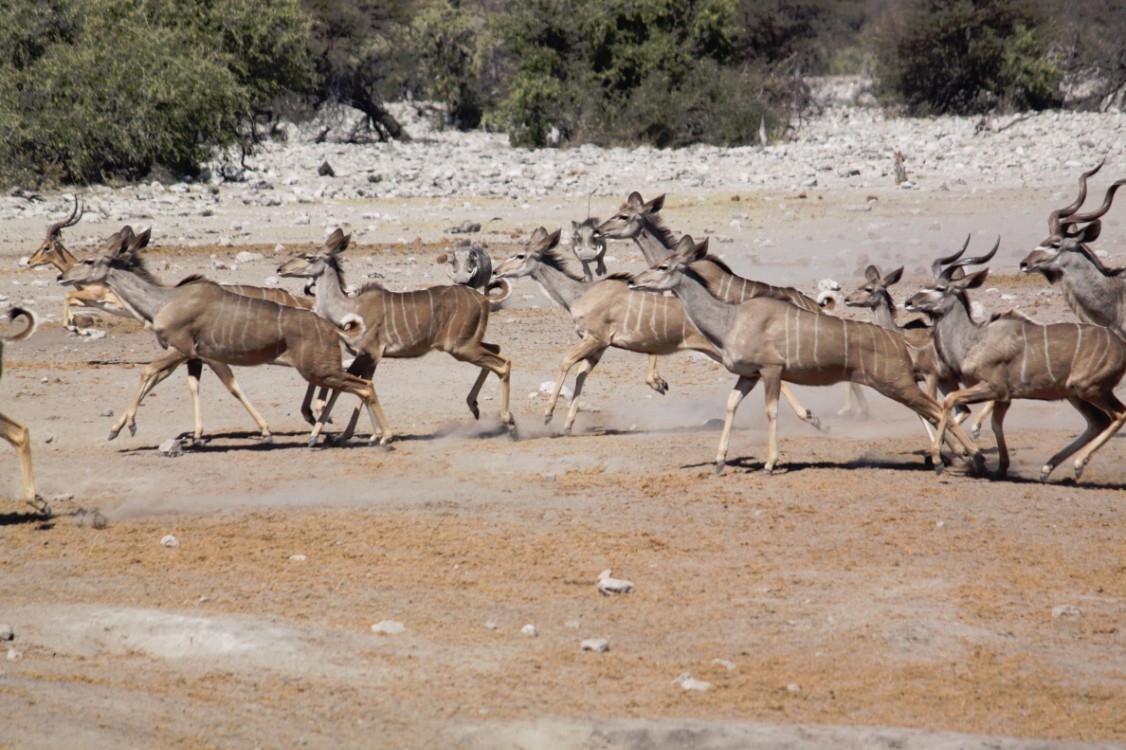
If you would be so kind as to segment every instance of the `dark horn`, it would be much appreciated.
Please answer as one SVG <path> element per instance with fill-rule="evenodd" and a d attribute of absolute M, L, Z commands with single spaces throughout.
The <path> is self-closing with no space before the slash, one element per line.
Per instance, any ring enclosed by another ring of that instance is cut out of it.
<path fill-rule="evenodd" d="M 1087 195 L 1087 179 L 1099 171 L 1105 163 L 1105 158 L 1092 169 L 1086 172 L 1082 173 L 1079 179 L 1080 188 L 1078 196 L 1074 202 L 1065 207 L 1052 212 L 1049 218 L 1049 229 L 1052 234 L 1060 234 L 1061 228 L 1061 219 L 1068 217 L 1075 213 L 1080 207 L 1085 200 Z"/>
<path fill-rule="evenodd" d="M 935 278 L 939 278 L 943 271 L 943 267 L 958 260 L 968 247 L 970 240 L 970 235 L 968 235 L 961 249 L 954 254 L 945 258 L 940 258 L 933 262 L 931 268 L 932 274 Z"/>
<path fill-rule="evenodd" d="M 1126 178 L 1117 181 L 1109 187 L 1105 196 L 1103 204 L 1096 211 L 1086 214 L 1075 214 L 1065 219 L 1061 224 L 1073 224 L 1090 222 L 1103 216 L 1110 208 L 1112 204 L 1114 195 L 1118 187 L 1126 183 Z"/>
<path fill-rule="evenodd" d="M 71 213 L 66 219 L 49 225 L 47 231 L 47 235 L 51 236 L 57 233 L 62 229 L 75 225 L 81 219 L 79 198 L 76 193 L 74 200 L 75 204 Z"/>

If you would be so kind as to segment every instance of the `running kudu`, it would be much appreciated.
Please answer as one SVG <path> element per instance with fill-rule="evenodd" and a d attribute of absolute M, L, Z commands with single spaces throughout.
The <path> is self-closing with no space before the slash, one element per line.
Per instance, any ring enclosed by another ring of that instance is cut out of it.
<path fill-rule="evenodd" d="M 659 214 L 664 204 L 664 194 L 646 202 L 637 191 L 631 193 L 616 213 L 601 224 L 596 231 L 610 239 L 634 239 L 649 266 L 667 257 L 673 252 L 676 242 L 672 232 L 668 230 Z M 754 298 L 765 297 L 785 300 L 804 310 L 820 313 L 824 312 L 816 300 L 791 287 L 781 287 L 737 275 L 724 263 L 714 256 L 698 261 L 694 271 L 706 284 L 713 296 L 729 302 L 739 302 Z M 862 417 L 867 415 L 869 409 L 866 397 L 856 384 L 846 383 L 845 404 L 838 414 L 854 414 L 852 402 L 856 402 L 855 413 Z"/>
<path fill-rule="evenodd" d="M 50 514 L 50 508 L 36 492 L 32 468 L 32 461 L 29 430 L 26 426 L 0 413 L 0 437 L 8 442 L 18 454 L 21 466 L 23 488 L 25 500 L 42 513 Z M 32 311 L 14 307 L 9 310 L 7 317 L 12 321 L 22 317 L 26 322 L 26 328 L 10 336 L 0 336 L 0 375 L 2 377 L 4 345 L 25 340 L 33 334 L 37 325 L 37 318 Z"/>
<path fill-rule="evenodd" d="M 342 332 L 310 311 L 233 293 L 220 285 L 198 277 L 190 277 L 174 287 L 163 287 L 136 263 L 132 229 L 127 226 L 108 241 L 101 256 L 80 262 L 60 276 L 63 284 L 105 283 L 129 306 L 151 322 L 158 341 L 168 352 L 144 368 L 136 395 L 111 432 L 111 439 L 128 423 L 133 431 L 136 411 L 145 394 L 178 365 L 196 358 L 213 364 L 248 366 L 275 363 L 293 366 L 310 385 L 353 393 L 363 401 L 385 445 L 391 436 L 371 382 L 345 372 L 341 365 Z M 264 440 L 269 438 L 268 428 L 233 383 L 228 386 L 260 426 Z M 325 409 L 315 423 L 308 443 L 314 445 L 328 415 Z"/>
<path fill-rule="evenodd" d="M 1116 191 L 1126 180 L 1118 180 L 1108 188 L 1102 205 L 1094 211 L 1084 214 L 1077 213 L 1086 198 L 1088 179 L 1102 168 L 1102 163 L 1080 176 L 1079 196 L 1069 205 L 1051 212 L 1048 223 L 1050 233 L 1019 265 L 1024 273 L 1040 272 L 1052 285 L 1061 287 L 1067 304 L 1083 322 L 1110 327 L 1120 336 L 1126 337 L 1126 268 L 1109 269 L 1087 245 L 1099 237 L 1102 227 L 1101 217 L 1109 211 Z"/>
<path fill-rule="evenodd" d="M 930 397 L 936 398 L 939 391 L 945 395 L 958 389 L 960 385 L 956 374 L 938 355 L 934 342 L 934 330 L 931 326 L 915 325 L 901 326 L 896 319 L 896 306 L 889 289 L 902 278 L 903 266 L 884 276 L 876 265 L 869 265 L 865 271 L 865 284 L 845 298 L 846 306 L 872 309 L 876 324 L 899 333 L 904 337 L 913 362 L 916 379 L 924 384 L 924 389 Z M 991 411 L 991 406 L 987 405 L 971 424 L 970 435 L 976 440 L 980 432 L 980 426 Z M 968 416 L 970 410 L 960 407 L 959 424 Z M 922 420 L 930 437 L 934 439 L 934 430 L 928 421 Z"/>
<path fill-rule="evenodd" d="M 728 399 L 725 422 L 716 459 L 716 473 L 724 469 L 736 407 L 760 379 L 764 383 L 769 445 L 764 471 L 771 474 L 778 461 L 776 422 L 778 398 L 783 381 L 807 385 L 827 385 L 848 381 L 865 384 L 908 407 L 935 425 L 943 415 L 940 406 L 917 386 L 904 338 L 877 325 L 838 318 L 804 309 L 784 300 L 763 296 L 732 305 L 712 295 L 707 280 L 696 271 L 699 261 L 707 257 L 707 240 L 697 246 L 690 236 L 681 237 L 672 255 L 655 263 L 650 269 L 635 276 L 630 288 L 659 292 L 671 291 L 682 301 L 688 319 L 718 350 L 726 367 L 739 377 Z M 949 427 L 956 442 L 980 464 L 980 451 L 955 423 Z"/>
<path fill-rule="evenodd" d="M 959 259 L 960 253 L 936 262 L 943 266 L 936 281 L 910 298 L 907 308 L 920 310 L 937 319 L 935 338 L 938 355 L 970 385 L 947 395 L 944 401 L 937 441 L 951 423 L 950 412 L 957 406 L 993 400 L 992 425 L 999 451 L 998 475 L 1004 476 L 1009 466 L 1009 455 L 1003 433 L 1003 420 L 1013 399 L 1066 400 L 1085 418 L 1088 427 L 1082 435 L 1052 456 L 1041 470 L 1040 481 L 1046 481 L 1056 465 L 1078 452 L 1073 466 L 1077 480 L 1094 452 L 1115 434 L 1126 420 L 1126 408 L 1113 393 L 1126 370 L 1126 343 L 1109 328 L 1081 323 L 1039 324 L 1014 312 L 994 316 L 988 322 L 974 322 L 969 313 L 968 290 L 980 287 L 987 277 L 988 268 L 969 274 L 957 273 L 966 265 L 988 262 L 998 250 L 999 240 L 991 252 L 980 258 Z"/>
<path fill-rule="evenodd" d="M 75 225 L 79 222 L 83 214 L 79 199 L 75 195 L 75 205 L 69 216 L 62 220 L 48 225 L 44 240 L 28 260 L 28 268 L 54 265 L 60 273 L 64 272 L 76 263 L 77 259 L 65 246 L 62 240 L 62 230 Z M 74 320 L 74 308 L 81 307 L 90 308 L 122 317 L 132 317 L 133 313 L 103 284 L 92 284 L 75 288 L 66 292 L 64 296 L 63 326 L 72 331 L 81 332 Z"/>
<path fill-rule="evenodd" d="M 348 246 L 350 237 L 337 228 L 321 247 L 290 259 L 278 268 L 279 275 L 314 279 L 314 312 L 335 325 L 343 326 L 351 322 L 361 322 L 364 333 L 352 342 L 358 353 L 351 370 L 370 379 L 382 358 L 415 358 L 435 350 L 446 352 L 456 359 L 480 367 L 480 372 L 465 401 L 475 419 L 479 419 L 478 395 L 489 372 L 496 374 L 501 384 L 501 420 L 511 435 L 515 434 L 516 426 L 509 410 L 511 362 L 500 354 L 500 346 L 483 341 L 489 319 L 489 300 L 478 291 L 462 285 L 437 286 L 410 292 L 390 292 L 377 283 L 368 283 L 352 297 L 345 293 L 341 256 Z M 354 415 L 342 439 L 349 437 L 355 420 Z"/>

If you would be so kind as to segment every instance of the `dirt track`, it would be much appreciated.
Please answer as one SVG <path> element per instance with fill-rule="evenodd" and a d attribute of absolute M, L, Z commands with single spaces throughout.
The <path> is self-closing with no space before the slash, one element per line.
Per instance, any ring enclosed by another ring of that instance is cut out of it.
<path fill-rule="evenodd" d="M 49 322 L 34 339 L 8 349 L 0 402 L 33 431 L 37 476 L 44 495 L 74 494 L 54 503 L 60 518 L 43 524 L 12 500 L 0 515 L 0 622 L 12 625 L 20 658 L 2 664 L 0 747 L 694 747 L 765 746 L 1043 747 L 999 738 L 1126 743 L 1126 544 L 1124 443 L 1119 437 L 1097 454 L 1077 487 L 1061 468 L 1047 486 L 1035 481 L 1041 462 L 1082 425 L 1066 405 L 1020 403 L 1009 414 L 1012 477 L 1001 482 L 932 473 L 922 464 L 926 438 L 913 415 L 874 394 L 868 421 L 837 417 L 843 389 L 798 389 L 831 429 L 819 434 L 784 412 L 780 430 L 785 472 L 761 476 L 765 437 L 759 391 L 743 403 L 727 473 L 714 477 L 715 423 L 734 378 L 713 363 L 681 354 L 660 365 L 673 390 L 663 398 L 643 386 L 643 357 L 611 351 L 588 382 L 574 438 L 543 425 L 541 387 L 575 340 L 563 315 L 521 282 L 509 308 L 493 314 L 489 336 L 514 360 L 513 407 L 521 438 L 513 443 L 499 427 L 495 379 L 485 387 L 481 423 L 474 423 L 462 401 L 475 373 L 443 355 L 381 364 L 376 384 L 398 439 L 389 453 L 366 446 L 308 449 L 297 406 L 304 384 L 286 368 L 240 369 L 239 381 L 276 432 L 273 446 L 256 446 L 248 417 L 209 374 L 204 376 L 204 421 L 211 442 L 178 458 L 161 457 L 154 448 L 192 425 L 182 373 L 163 384 L 138 414 L 138 434 L 104 442 L 110 424 L 131 396 L 140 367 L 159 352 L 151 334 L 131 322 L 112 322 L 103 340 L 79 340 Z M 814 219 L 797 252 L 753 259 L 802 285 L 830 273 L 847 288 L 856 284 L 853 263 L 799 261 L 842 253 L 832 236 L 851 237 L 872 219 L 834 215 Z M 355 269 L 393 268 L 392 289 L 441 280 L 431 260 L 444 245 L 428 238 L 408 248 L 359 247 L 349 251 Z M 954 200 L 937 208 L 946 226 L 907 252 L 909 290 L 934 249 L 961 241 L 960 226 L 990 226 L 987 208 L 970 215 Z M 1037 278 L 997 278 L 990 308 L 1008 293 L 1028 312 L 1060 319 L 1068 314 Z M 157 241 L 152 264 L 162 278 L 207 269 L 208 256 L 244 248 L 163 248 Z M 604 568 L 636 584 L 634 594 L 602 597 L 595 579 Z M 13 499 L 19 490 L 15 458 L 3 451 L 1 492 Z M 111 521 L 101 532 L 65 514 L 98 507 Z M 532 226 L 518 218 L 491 246 L 500 254 Z M 1003 269 L 1021 255 L 1023 212 L 1001 219 L 1017 231 Z M 686 673 L 713 686 L 706 692 L 684 690 L 672 681 Z M 405 633 L 379 636 L 370 627 L 386 619 L 404 624 Z M 5 262 L 1 277 L 48 279 Z M 579 650 L 587 638 L 608 638 L 607 654 Z M 614 250 L 619 266 L 638 268 L 634 250 Z M 1028 192 L 1020 209 L 1034 214 L 1042 195 Z M 669 216 L 687 215 L 689 202 L 670 200 Z M 897 219 L 904 225 L 920 221 L 906 209 Z"/>

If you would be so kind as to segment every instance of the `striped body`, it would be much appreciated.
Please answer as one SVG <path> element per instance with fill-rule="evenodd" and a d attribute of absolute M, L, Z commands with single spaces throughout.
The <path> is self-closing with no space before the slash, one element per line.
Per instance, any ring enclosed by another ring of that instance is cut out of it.
<path fill-rule="evenodd" d="M 573 320 L 582 335 L 595 335 L 608 345 L 631 351 L 663 355 L 685 348 L 687 342 L 692 349 L 706 346 L 699 334 L 687 319 L 682 306 L 675 298 L 628 290 L 626 280 L 619 278 L 608 278 L 593 285 L 574 305 L 571 310 Z"/>
<path fill-rule="evenodd" d="M 449 285 L 408 292 L 390 292 L 378 287 L 365 289 L 356 296 L 356 312 L 363 320 L 366 330 L 357 346 L 369 351 L 379 351 L 382 356 L 401 358 L 419 357 L 432 350 L 454 353 L 468 343 L 481 341 L 487 329 L 489 314 L 489 302 L 483 294 L 466 286 Z"/>

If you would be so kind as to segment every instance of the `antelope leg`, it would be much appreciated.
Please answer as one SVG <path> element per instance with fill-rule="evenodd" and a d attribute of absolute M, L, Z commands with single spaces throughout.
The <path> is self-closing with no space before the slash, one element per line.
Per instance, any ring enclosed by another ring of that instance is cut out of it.
<path fill-rule="evenodd" d="M 661 377 L 657 371 L 657 355 L 650 353 L 648 357 L 647 369 L 645 381 L 647 385 L 659 393 L 663 395 L 668 391 L 668 383 Z"/>
<path fill-rule="evenodd" d="M 735 413 L 740 403 L 759 380 L 759 376 L 740 376 L 728 398 L 724 426 L 717 454 L 715 474 L 721 474 L 724 468 L 729 445 L 732 426 Z"/>
<path fill-rule="evenodd" d="M 126 424 L 130 426 L 130 433 L 135 435 L 135 413 L 144 397 L 162 380 L 168 376 L 177 366 L 190 358 L 175 349 L 170 349 L 160 357 L 149 364 L 142 372 L 140 382 L 134 398 L 122 415 L 113 426 L 109 434 L 109 440 L 115 439 Z"/>
<path fill-rule="evenodd" d="M 591 371 L 598 365 L 605 349 L 586 358 L 580 366 L 576 376 L 574 391 L 572 395 L 566 420 L 563 429 L 564 434 L 571 434 L 573 424 L 579 410 L 579 404 L 578 400 L 586 380 Z M 650 354 L 651 361 L 655 361 L 655 356 Z"/>

